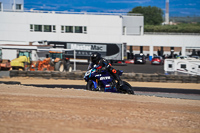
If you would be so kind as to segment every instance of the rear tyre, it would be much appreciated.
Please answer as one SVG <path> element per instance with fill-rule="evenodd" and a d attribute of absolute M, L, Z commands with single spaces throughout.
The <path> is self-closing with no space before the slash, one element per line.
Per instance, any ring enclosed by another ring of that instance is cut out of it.
<path fill-rule="evenodd" d="M 96 90 L 94 86 L 94 84 L 91 80 L 87 82 L 86 86 L 86 90 L 95 91 Z"/>
<path fill-rule="evenodd" d="M 65 71 L 67 71 L 71 72 L 72 71 L 72 67 L 71 66 L 70 61 L 64 61 L 64 67 Z"/>
<path fill-rule="evenodd" d="M 55 71 L 64 72 L 64 65 L 62 61 L 60 61 L 56 63 L 55 66 Z"/>
<path fill-rule="evenodd" d="M 29 70 L 28 63 L 26 62 L 24 62 L 24 71 L 28 71 Z"/>

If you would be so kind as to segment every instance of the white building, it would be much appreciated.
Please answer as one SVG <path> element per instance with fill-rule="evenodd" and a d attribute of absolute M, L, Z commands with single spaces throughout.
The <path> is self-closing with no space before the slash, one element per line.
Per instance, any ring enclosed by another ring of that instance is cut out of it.
<path fill-rule="evenodd" d="M 11 10 L 14 11 L 23 11 L 24 5 L 24 0 L 0 0 L 0 11 L 4 11 L 2 10 L 7 11 L 5 10 L 9 11 Z"/>
<path fill-rule="evenodd" d="M 129 16 L 126 14 L 119 14 L 85 13 L 58 12 L 50 11 L 16 11 L 17 8 L 12 8 L 12 11 L 4 10 L 6 6 L 5 6 L 4 2 L 8 0 L 0 0 L 1 4 L 0 21 L 0 44 L 22 44 L 27 45 L 31 42 L 36 43 L 43 40 L 51 41 L 74 42 L 104 43 L 125 43 L 129 46 L 145 46 L 149 47 L 148 53 L 151 57 L 158 51 L 154 49 L 155 46 L 168 47 L 180 47 L 181 49 L 182 55 L 186 55 L 186 49 L 200 49 L 200 35 L 152 35 L 154 34 L 148 35 L 143 33 L 143 29 L 144 25 L 143 23 L 144 17 L 140 15 Z M 21 10 L 23 10 L 23 1 L 21 4 Z M 19 2 L 23 0 L 15 0 L 15 3 Z"/>

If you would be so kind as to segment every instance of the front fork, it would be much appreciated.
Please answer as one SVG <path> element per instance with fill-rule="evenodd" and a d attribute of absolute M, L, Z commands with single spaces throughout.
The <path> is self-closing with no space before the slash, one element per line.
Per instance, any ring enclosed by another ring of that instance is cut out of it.
<path fill-rule="evenodd" d="M 92 81 L 94 85 L 94 88 L 98 91 L 100 91 L 100 87 L 98 85 L 98 79 L 95 80 L 97 81 Z"/>
<path fill-rule="evenodd" d="M 93 84 L 94 84 L 94 88 L 97 89 L 98 85 L 98 80 L 96 78 L 96 81 L 92 80 Z"/>

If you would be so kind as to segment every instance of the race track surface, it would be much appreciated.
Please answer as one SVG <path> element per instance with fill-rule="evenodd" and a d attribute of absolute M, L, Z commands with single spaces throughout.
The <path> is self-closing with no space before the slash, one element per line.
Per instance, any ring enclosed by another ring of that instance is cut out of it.
<path fill-rule="evenodd" d="M 160 133 L 167 132 L 174 133 L 178 132 L 189 133 L 200 133 L 200 100 L 189 100 L 169 98 L 163 98 L 152 96 L 146 96 L 132 95 L 97 92 L 93 92 L 80 89 L 73 89 L 51 88 L 38 87 L 18 85 L 10 85 L 0 84 L 0 130 L 3 133 L 12 132 L 31 133 L 40 132 L 51 133 L 60 132 L 81 133 L 85 132 L 90 133 L 105 133 L 109 132 L 118 133 L 127 133 L 131 132 L 142 133 L 146 132 L 151 133 Z M 81 85 L 82 83 L 75 82 L 77 85 Z M 43 82 L 41 78 L 39 82 Z M 48 83 L 45 79 L 44 82 Z M 26 82 L 25 78 L 23 82 Z M 50 79 L 49 83 L 52 82 Z"/>
<path fill-rule="evenodd" d="M 126 73 L 131 73 L 129 72 L 137 73 L 152 74 L 156 73 L 163 74 L 164 74 L 164 65 L 152 65 L 151 66 L 150 61 L 146 61 L 148 62 L 145 64 L 128 64 L 124 65 L 120 64 L 113 64 L 113 67 L 118 70 L 123 70 L 125 74 Z M 86 63 L 77 63 L 76 66 L 76 70 L 86 71 L 88 67 L 88 64 Z"/>

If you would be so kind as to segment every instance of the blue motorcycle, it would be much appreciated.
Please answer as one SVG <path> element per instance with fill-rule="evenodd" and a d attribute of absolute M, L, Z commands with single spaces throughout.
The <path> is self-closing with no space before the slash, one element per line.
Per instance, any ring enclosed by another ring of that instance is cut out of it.
<path fill-rule="evenodd" d="M 132 87 L 128 82 L 124 81 L 123 82 L 123 86 L 120 87 L 118 83 L 112 75 L 106 70 L 104 70 L 100 72 L 98 72 L 98 67 L 100 66 L 95 66 L 87 71 L 84 76 L 85 81 L 87 82 L 86 86 L 86 90 L 97 91 L 111 92 L 122 93 L 134 94 L 134 91 Z M 119 70 L 117 70 L 120 77 L 122 75 L 123 71 Z"/>

